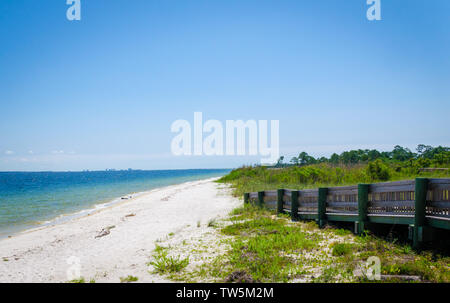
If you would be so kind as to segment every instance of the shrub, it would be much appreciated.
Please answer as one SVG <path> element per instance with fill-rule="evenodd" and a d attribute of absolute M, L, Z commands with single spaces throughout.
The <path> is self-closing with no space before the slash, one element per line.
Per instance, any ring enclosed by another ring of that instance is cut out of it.
<path fill-rule="evenodd" d="M 335 256 L 342 256 L 351 254 L 353 247 L 353 245 L 344 243 L 336 243 L 332 245 L 332 255 Z"/>
<path fill-rule="evenodd" d="M 126 283 L 138 281 L 138 277 L 133 276 L 129 275 L 126 277 L 121 277 L 120 279 L 121 283 Z"/>
<path fill-rule="evenodd" d="M 377 160 L 370 162 L 369 163 L 366 170 L 368 176 L 373 180 L 375 180 L 386 181 L 390 179 L 390 169 L 382 160 L 378 159 Z"/>
<path fill-rule="evenodd" d="M 84 277 L 79 277 L 81 278 L 75 279 L 68 281 L 68 283 L 85 283 L 85 281 Z"/>
<path fill-rule="evenodd" d="M 182 259 L 178 256 L 176 257 L 168 256 L 166 251 L 162 251 L 158 253 L 157 253 L 155 257 L 155 260 L 149 263 L 149 265 L 153 265 L 153 268 L 154 266 L 156 272 L 164 274 L 165 273 L 171 273 L 178 272 L 185 268 L 189 263 L 189 257 Z"/>

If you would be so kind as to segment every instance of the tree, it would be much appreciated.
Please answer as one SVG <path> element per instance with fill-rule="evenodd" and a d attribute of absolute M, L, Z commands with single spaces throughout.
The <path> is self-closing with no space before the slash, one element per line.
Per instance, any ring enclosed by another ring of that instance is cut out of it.
<path fill-rule="evenodd" d="M 380 157 L 380 158 L 385 159 L 391 159 L 392 157 L 392 152 L 381 152 Z"/>
<path fill-rule="evenodd" d="M 392 152 L 392 157 L 394 160 L 401 161 L 405 161 L 407 160 L 415 157 L 415 154 L 411 152 L 408 148 L 404 148 L 398 145 L 397 144 L 394 148 L 394 149 Z"/>
<path fill-rule="evenodd" d="M 371 179 L 377 181 L 375 180 L 385 181 L 389 180 L 390 176 L 390 173 L 389 168 L 382 160 L 378 159 L 377 160 L 370 162 L 369 163 L 366 169 L 367 174 L 368 174 Z"/>
<path fill-rule="evenodd" d="M 282 166 L 283 166 L 283 164 L 284 156 L 280 156 L 278 160 L 276 165 L 277 167 Z"/>
<path fill-rule="evenodd" d="M 303 165 L 307 165 L 316 163 L 316 162 L 315 158 L 309 155 L 305 152 L 301 152 L 298 157 L 299 164 Z"/>
<path fill-rule="evenodd" d="M 437 165 L 449 164 L 450 162 L 450 151 L 444 151 L 434 155 L 433 160 Z"/>
<path fill-rule="evenodd" d="M 324 163 L 328 162 L 328 159 L 325 157 L 321 157 L 320 159 L 319 157 L 316 161 L 319 163 Z"/>
<path fill-rule="evenodd" d="M 433 148 L 432 146 L 421 144 L 419 144 L 416 149 L 419 154 L 419 157 L 421 157 L 425 154 L 429 153 Z"/>
<path fill-rule="evenodd" d="M 368 160 L 371 161 L 375 160 L 379 158 L 380 158 L 381 154 L 378 150 L 373 149 L 368 152 Z"/>
<path fill-rule="evenodd" d="M 423 158 L 432 159 L 436 155 L 443 152 L 447 152 L 450 151 L 450 149 L 449 147 L 445 147 L 439 146 L 434 148 L 431 146 L 420 144 L 419 146 L 418 144 L 417 150 L 419 154 L 419 158 Z"/>
<path fill-rule="evenodd" d="M 338 164 L 340 160 L 340 158 L 338 154 L 334 153 L 333 153 L 330 158 L 330 162 L 334 164 Z"/>
<path fill-rule="evenodd" d="M 359 162 L 359 159 L 357 151 L 353 150 L 349 151 L 344 151 L 340 156 L 341 161 L 346 164 L 355 164 Z"/>

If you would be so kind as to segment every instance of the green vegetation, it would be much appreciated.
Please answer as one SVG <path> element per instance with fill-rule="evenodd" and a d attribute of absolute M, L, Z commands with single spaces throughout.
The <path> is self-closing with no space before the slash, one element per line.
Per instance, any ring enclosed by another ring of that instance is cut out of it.
<path fill-rule="evenodd" d="M 450 282 L 450 258 L 426 251 L 420 253 L 413 251 L 409 245 L 397 244 L 397 240 L 387 241 L 369 234 L 361 236 L 356 236 L 345 230 L 339 229 L 318 229 L 314 223 L 291 222 L 287 219 L 276 217 L 273 212 L 252 206 L 248 206 L 233 211 L 232 224 L 223 228 L 222 233 L 236 237 L 230 242 L 231 248 L 221 265 L 225 270 L 221 271 L 221 277 L 226 281 L 236 273 L 244 273 L 248 281 L 275 282 L 284 282 L 294 280 L 321 282 L 337 282 L 364 281 L 364 277 L 355 276 L 354 271 L 363 265 L 371 255 L 381 258 L 381 275 L 412 275 L 419 276 L 423 281 L 438 282 Z M 331 253 L 329 255 L 324 248 L 330 242 Z"/>
<path fill-rule="evenodd" d="M 292 222 L 286 214 L 278 215 L 273 211 L 248 204 L 232 211 L 228 218 L 221 220 L 219 226 L 214 231 L 217 237 L 204 248 L 203 238 L 198 238 L 196 249 L 188 248 L 190 257 L 194 260 L 193 266 L 186 267 L 189 262 L 178 257 L 172 259 L 173 263 L 168 256 L 169 250 L 173 249 L 172 254 L 177 251 L 176 247 L 167 247 L 157 246 L 154 252 L 154 260 L 155 271 L 175 281 L 198 282 L 373 282 L 366 277 L 368 257 L 376 256 L 380 259 L 381 273 L 385 278 L 381 281 L 396 282 L 406 282 L 396 277 L 399 275 L 418 276 L 421 281 L 438 282 L 450 282 L 450 258 L 431 251 L 418 252 L 394 238 L 385 240 L 367 232 L 358 237 L 348 230 L 329 226 L 320 230 L 315 222 Z M 219 247 L 213 254 L 207 250 L 209 246 Z"/>
<path fill-rule="evenodd" d="M 231 241 L 231 249 L 228 253 L 228 271 L 224 272 L 228 280 L 232 281 L 242 279 L 244 273 L 245 281 L 259 281 L 263 282 L 276 281 L 287 281 L 292 278 L 303 273 L 303 265 L 297 257 L 305 253 L 313 250 L 321 239 L 320 235 L 305 233 L 298 224 L 288 224 L 285 218 L 271 218 L 269 212 L 252 207 L 246 207 L 240 215 L 232 219 L 233 224 L 224 227 L 221 231 L 224 235 L 231 235 L 235 236 L 234 241 Z"/>
<path fill-rule="evenodd" d="M 208 221 L 208 225 L 206 226 L 214 228 L 217 227 L 217 223 L 216 219 L 212 219 Z"/>
<path fill-rule="evenodd" d="M 335 256 L 340 256 L 349 255 L 351 254 L 354 247 L 352 244 L 342 243 L 334 243 L 332 246 L 332 255 Z"/>
<path fill-rule="evenodd" d="M 397 244 L 395 239 L 389 241 L 366 234 L 366 236 L 356 237 L 358 253 L 360 258 L 364 259 L 370 256 L 376 256 L 380 258 L 381 264 L 381 275 L 416 275 L 420 277 L 422 281 L 435 282 L 450 282 L 450 257 L 441 255 L 432 251 L 415 252 L 409 245 Z"/>
<path fill-rule="evenodd" d="M 76 279 L 68 281 L 67 283 L 86 283 L 86 281 L 84 277 L 80 277 L 79 279 Z M 89 283 L 96 283 L 95 279 L 91 278 L 89 281 Z"/>
<path fill-rule="evenodd" d="M 78 278 L 80 279 L 74 279 L 67 282 L 69 283 L 85 283 L 85 278 L 83 277 Z"/>
<path fill-rule="evenodd" d="M 189 257 L 183 259 L 179 256 L 174 257 L 168 255 L 168 248 L 157 245 L 154 251 L 154 255 L 153 256 L 154 260 L 148 263 L 148 265 L 152 265 L 154 267 L 154 271 L 161 274 L 181 272 L 179 271 L 183 270 L 189 263 Z"/>
<path fill-rule="evenodd" d="M 133 276 L 129 275 L 126 277 L 121 277 L 120 280 L 121 283 L 128 283 L 138 281 L 138 277 Z"/>
<path fill-rule="evenodd" d="M 380 259 L 382 281 L 395 282 L 405 282 L 400 275 L 408 276 L 411 282 L 415 280 L 430 282 L 450 282 L 450 257 L 430 250 L 416 251 L 391 235 L 388 239 L 380 238 L 367 231 L 361 236 L 354 235 L 350 230 L 326 227 L 320 230 L 315 222 L 292 222 L 287 214 L 277 214 L 273 211 L 246 203 L 243 207 L 234 209 L 227 219 L 218 222 L 211 220 L 207 226 L 216 227 L 214 231 L 218 237 L 213 245 L 221 248 L 213 255 L 203 256 L 201 250 L 191 250 L 189 254 L 193 259 L 204 261 L 186 268 L 189 263 L 188 259 L 168 257 L 167 248 L 156 247 L 153 264 L 157 273 L 172 273 L 169 278 L 180 281 L 201 282 L 372 282 L 367 275 L 367 263 L 370 257 L 376 257 Z M 230 183 L 234 189 L 234 195 L 242 197 L 244 192 L 251 192 L 281 188 L 301 189 L 411 179 L 418 177 L 450 177 L 450 148 L 419 145 L 416 154 L 397 145 L 392 152 L 379 152 L 375 150 L 362 150 L 345 152 L 340 155 L 334 154 L 329 159 L 325 158 L 316 159 L 303 152 L 289 165 L 282 164 L 283 156 L 275 167 L 250 166 L 236 169 L 220 179 L 219 182 Z"/>
<path fill-rule="evenodd" d="M 235 169 L 218 181 L 231 183 L 235 190 L 234 194 L 241 197 L 244 192 L 253 192 L 263 190 L 273 190 L 279 188 L 301 189 L 318 187 L 352 185 L 360 183 L 370 183 L 410 179 L 417 177 L 450 177 L 450 148 L 441 146 L 434 148 L 430 146 L 418 145 L 418 153 L 414 153 L 397 145 L 392 152 L 379 152 L 375 150 L 355 150 L 344 152 L 340 155 L 334 154 L 329 159 L 325 158 L 315 159 L 306 153 L 300 153 L 298 164 L 292 165 L 285 165 L 280 162 L 276 167 L 250 166 Z"/>
<path fill-rule="evenodd" d="M 345 151 L 339 155 L 335 153 L 330 156 L 330 158 L 322 157 L 316 159 L 305 152 L 301 152 L 298 157 L 293 157 L 290 161 L 291 165 L 308 165 L 321 163 L 342 164 L 351 164 L 366 163 L 371 161 L 380 160 L 385 161 L 400 162 L 420 160 L 419 165 L 424 165 L 428 167 L 439 167 L 439 166 L 450 163 L 450 148 L 441 146 L 435 147 L 421 144 L 416 147 L 417 153 L 412 152 L 410 149 L 396 145 L 392 151 L 388 152 L 381 152 L 377 150 L 360 150 L 362 149 Z M 282 163 L 285 157 L 281 156 L 277 164 L 278 168 L 287 165 Z"/>

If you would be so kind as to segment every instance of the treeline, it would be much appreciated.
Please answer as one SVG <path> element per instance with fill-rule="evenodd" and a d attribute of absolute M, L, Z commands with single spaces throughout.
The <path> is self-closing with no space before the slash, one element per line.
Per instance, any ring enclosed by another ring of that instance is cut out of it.
<path fill-rule="evenodd" d="M 276 168 L 258 165 L 252 166 L 246 166 L 233 170 L 219 181 L 231 183 L 235 189 L 234 193 L 239 197 L 245 192 L 250 192 L 280 188 L 290 188 L 294 189 L 315 188 L 322 186 L 330 186 L 353 185 L 360 183 L 369 183 L 410 179 L 417 177 L 450 178 L 450 148 L 441 146 L 435 147 L 419 145 L 416 152 L 412 152 L 408 149 L 397 146 L 390 152 L 381 152 L 374 150 L 355 150 L 343 152 L 339 155 L 334 154 L 329 158 L 322 158 L 316 159 L 303 152 L 297 157 L 298 163 L 294 160 L 290 165 L 283 164 L 281 158 Z"/>
<path fill-rule="evenodd" d="M 367 163 L 379 159 L 386 162 L 399 162 L 420 160 L 420 166 L 427 166 L 444 165 L 450 163 L 450 148 L 441 146 L 435 147 L 421 144 L 416 147 L 416 152 L 412 152 L 409 148 L 406 148 L 396 145 L 392 151 L 387 151 L 381 152 L 375 149 L 363 149 L 345 151 L 340 154 L 334 153 L 328 158 L 326 157 L 315 158 L 307 153 L 302 151 L 297 157 L 292 157 L 288 163 L 284 163 L 284 156 L 280 157 L 275 167 L 280 167 L 292 165 L 301 166 L 321 163 L 340 164 L 352 164 Z"/>

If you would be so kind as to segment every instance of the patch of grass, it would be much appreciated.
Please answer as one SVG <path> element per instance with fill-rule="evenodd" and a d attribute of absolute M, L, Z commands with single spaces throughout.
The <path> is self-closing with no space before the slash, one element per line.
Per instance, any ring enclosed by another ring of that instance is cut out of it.
<path fill-rule="evenodd" d="M 237 208 L 231 212 L 230 211 L 231 221 L 242 221 L 252 219 L 261 216 L 271 217 L 273 214 L 273 212 L 255 205 L 251 204 L 246 204 L 245 206 Z M 283 217 L 283 215 L 280 216 Z"/>
<path fill-rule="evenodd" d="M 154 251 L 154 253 L 159 255 L 168 250 L 168 247 L 161 246 L 156 244 Z"/>
<path fill-rule="evenodd" d="M 231 216 L 235 216 L 243 214 L 245 211 L 245 207 L 239 207 L 234 209 L 228 214 Z"/>
<path fill-rule="evenodd" d="M 450 257 L 436 254 L 431 251 L 416 252 L 408 245 L 404 245 L 393 243 L 368 234 L 356 238 L 358 244 L 359 242 L 360 258 L 366 258 L 370 256 L 376 256 L 380 258 L 381 262 L 381 273 L 387 275 L 403 275 L 420 276 L 423 281 L 434 282 L 450 282 Z"/>
<path fill-rule="evenodd" d="M 148 263 L 148 265 L 152 265 L 154 267 L 154 271 L 161 274 L 181 272 L 179 271 L 183 270 L 189 263 L 189 257 L 185 258 L 181 258 L 180 256 L 172 257 L 174 256 L 169 256 L 167 250 L 163 249 L 158 249 L 160 250 L 155 250 L 154 260 Z"/>
<path fill-rule="evenodd" d="M 127 283 L 134 282 L 138 281 L 138 277 L 133 276 L 129 275 L 126 277 L 121 277 L 120 280 L 121 283 Z"/>
<path fill-rule="evenodd" d="M 217 227 L 217 223 L 216 219 L 212 219 L 208 221 L 208 225 L 206 226 L 213 228 Z"/>
<path fill-rule="evenodd" d="M 402 244 L 395 240 L 379 238 L 368 232 L 360 236 L 353 235 L 350 230 L 331 228 L 319 229 L 315 222 L 292 222 L 287 215 L 278 215 L 274 212 L 257 206 L 246 205 L 232 211 L 229 218 L 222 222 L 216 231 L 210 231 L 218 234 L 217 246 L 224 247 L 215 256 L 201 257 L 202 263 L 190 266 L 188 270 L 184 270 L 189 263 L 189 258 L 183 259 L 179 256 L 169 258 L 167 247 L 156 246 L 153 264 L 156 272 L 166 274 L 171 280 L 195 282 L 203 281 L 222 282 L 298 282 L 384 282 L 365 279 L 368 257 L 375 256 L 381 260 L 381 275 L 407 275 L 420 276 L 423 281 L 438 282 L 450 282 L 450 259 L 429 251 L 418 252 L 411 249 L 409 245 Z M 201 246 L 197 249 L 191 249 L 188 253 L 194 260 L 206 252 Z M 388 282 L 406 282 L 401 279 L 392 280 Z M 199 239 L 194 241 L 203 242 Z"/>
<path fill-rule="evenodd" d="M 351 235 L 352 233 L 351 231 L 346 229 L 341 228 L 339 229 L 333 229 L 333 232 L 334 234 L 342 236 Z"/>
<path fill-rule="evenodd" d="M 334 243 L 332 246 L 332 255 L 335 256 L 341 256 L 350 255 L 353 251 L 355 249 L 354 245 L 345 243 Z"/>
<path fill-rule="evenodd" d="M 290 224 L 288 220 L 281 218 L 273 218 L 273 213 L 266 210 L 249 205 L 232 213 L 238 216 L 231 218 L 232 224 L 222 228 L 221 233 L 236 237 L 230 243 L 231 248 L 227 255 L 227 260 L 228 266 L 227 270 L 221 272 L 223 278 L 231 282 L 230 277 L 235 277 L 240 279 L 245 276 L 246 281 L 275 282 L 285 282 L 294 277 L 303 273 L 301 257 L 304 252 L 314 250 L 321 236 L 304 232 L 299 224 Z"/>
<path fill-rule="evenodd" d="M 231 249 L 222 264 L 229 264 L 229 269 L 224 273 L 237 272 L 244 272 L 250 275 L 254 281 L 269 282 L 279 282 L 291 280 L 309 271 L 319 271 L 319 275 L 310 281 L 318 282 L 355 281 L 353 271 L 366 262 L 370 256 L 380 257 L 382 274 L 392 275 L 396 274 L 420 276 L 424 281 L 439 282 L 450 282 L 450 258 L 439 256 L 429 253 L 416 253 L 409 245 L 399 244 L 394 241 L 390 242 L 367 233 L 362 236 L 355 236 L 350 231 L 343 229 L 318 229 L 314 222 L 291 222 L 266 210 L 249 205 L 234 212 L 234 216 L 230 218 L 232 224 L 221 229 L 221 233 L 235 237 L 230 242 Z M 323 239 L 328 237 L 339 238 L 346 242 L 337 242 L 331 246 L 331 257 L 327 257 L 317 246 Z M 311 253 L 311 258 L 303 258 L 304 253 Z M 223 268 L 220 274 L 224 275 Z"/>
<path fill-rule="evenodd" d="M 331 266 L 323 269 L 321 274 L 317 277 L 312 279 L 312 282 L 315 283 L 328 283 L 336 281 L 336 277 L 339 276 L 340 272 L 340 271 L 337 266 Z"/>
<path fill-rule="evenodd" d="M 450 258 L 439 258 L 435 261 L 429 254 L 421 254 L 413 258 L 399 258 L 386 260 L 382 266 L 382 274 L 395 275 L 403 275 L 420 276 L 424 281 L 435 282 L 450 282 Z"/>
<path fill-rule="evenodd" d="M 85 278 L 83 277 L 79 277 L 81 278 L 75 279 L 68 281 L 68 283 L 85 283 Z"/>

